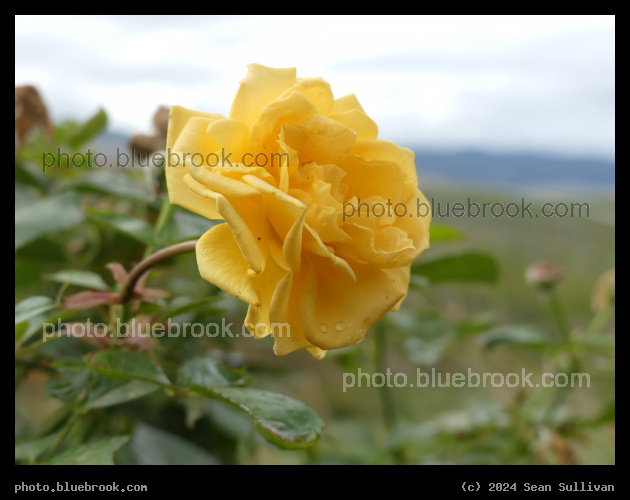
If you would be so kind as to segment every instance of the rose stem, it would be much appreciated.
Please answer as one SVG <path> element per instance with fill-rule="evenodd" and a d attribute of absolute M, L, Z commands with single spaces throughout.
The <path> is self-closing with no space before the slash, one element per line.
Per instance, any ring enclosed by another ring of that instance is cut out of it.
<path fill-rule="evenodd" d="M 131 270 L 125 283 L 121 290 L 121 303 L 125 304 L 132 298 L 136 283 L 141 276 L 149 269 L 159 263 L 170 258 L 186 253 L 194 252 L 196 246 L 197 240 L 190 240 L 164 248 L 148 256 L 139 263 Z"/>

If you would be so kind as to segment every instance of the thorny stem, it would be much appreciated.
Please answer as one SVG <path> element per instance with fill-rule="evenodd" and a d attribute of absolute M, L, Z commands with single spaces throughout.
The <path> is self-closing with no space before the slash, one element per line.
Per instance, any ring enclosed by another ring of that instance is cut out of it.
<path fill-rule="evenodd" d="M 180 243 L 162 249 L 145 258 L 132 269 L 129 274 L 126 282 L 121 290 L 121 303 L 126 304 L 132 298 L 136 283 L 143 274 L 150 268 L 163 261 L 182 254 L 187 253 L 194 252 L 196 246 L 197 240 L 192 240 Z"/>

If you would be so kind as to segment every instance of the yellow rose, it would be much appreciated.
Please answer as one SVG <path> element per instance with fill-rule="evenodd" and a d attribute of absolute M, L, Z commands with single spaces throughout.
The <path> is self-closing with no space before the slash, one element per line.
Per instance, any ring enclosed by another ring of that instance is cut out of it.
<path fill-rule="evenodd" d="M 195 247 L 201 277 L 249 304 L 245 325 L 257 339 L 274 331 L 274 352 L 280 356 L 305 347 L 318 359 L 328 350 L 356 344 L 363 339 L 368 328 L 389 311 L 397 310 L 407 294 L 411 263 L 429 244 L 428 202 L 418 188 L 413 151 L 377 138 L 377 126 L 366 114 L 353 94 L 334 100 L 329 84 L 319 78 L 296 78 L 296 68 L 278 69 L 252 64 L 234 99 L 228 119 L 221 115 L 193 111 L 177 106 L 171 109 L 167 142 L 167 182 L 171 202 L 211 219 L 225 219 L 202 236 Z M 357 203 L 363 203 L 360 214 Z"/>

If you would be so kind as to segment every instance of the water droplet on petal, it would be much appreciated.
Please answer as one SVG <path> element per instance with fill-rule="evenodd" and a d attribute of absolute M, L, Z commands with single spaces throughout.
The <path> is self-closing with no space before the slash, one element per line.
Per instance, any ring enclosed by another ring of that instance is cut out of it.
<path fill-rule="evenodd" d="M 320 328 L 322 332 L 322 333 L 326 333 L 327 329 L 327 326 L 324 324 L 320 324 Z"/>
<path fill-rule="evenodd" d="M 344 322 L 340 321 L 338 322 L 337 322 L 335 326 L 336 330 L 340 331 L 344 329 L 345 327 L 345 326 Z"/>

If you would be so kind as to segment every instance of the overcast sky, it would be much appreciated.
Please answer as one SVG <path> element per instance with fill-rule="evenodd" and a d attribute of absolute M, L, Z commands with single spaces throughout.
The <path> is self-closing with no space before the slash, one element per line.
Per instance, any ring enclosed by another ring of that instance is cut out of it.
<path fill-rule="evenodd" d="M 288 16 L 202 17 L 18 16 L 15 22 L 15 85 L 32 84 L 39 88 L 55 120 L 87 117 L 101 106 L 108 110 L 111 130 L 126 133 L 150 132 L 151 117 L 158 105 L 178 105 L 203 111 L 227 114 L 238 85 L 251 62 L 278 67 L 297 67 L 298 76 L 320 76 L 330 83 L 336 98 L 352 92 L 379 126 L 379 137 L 407 146 L 434 149 L 475 149 L 544 152 L 614 158 L 614 52 L 615 19 L 611 16 L 491 16 L 436 17 Z"/>

